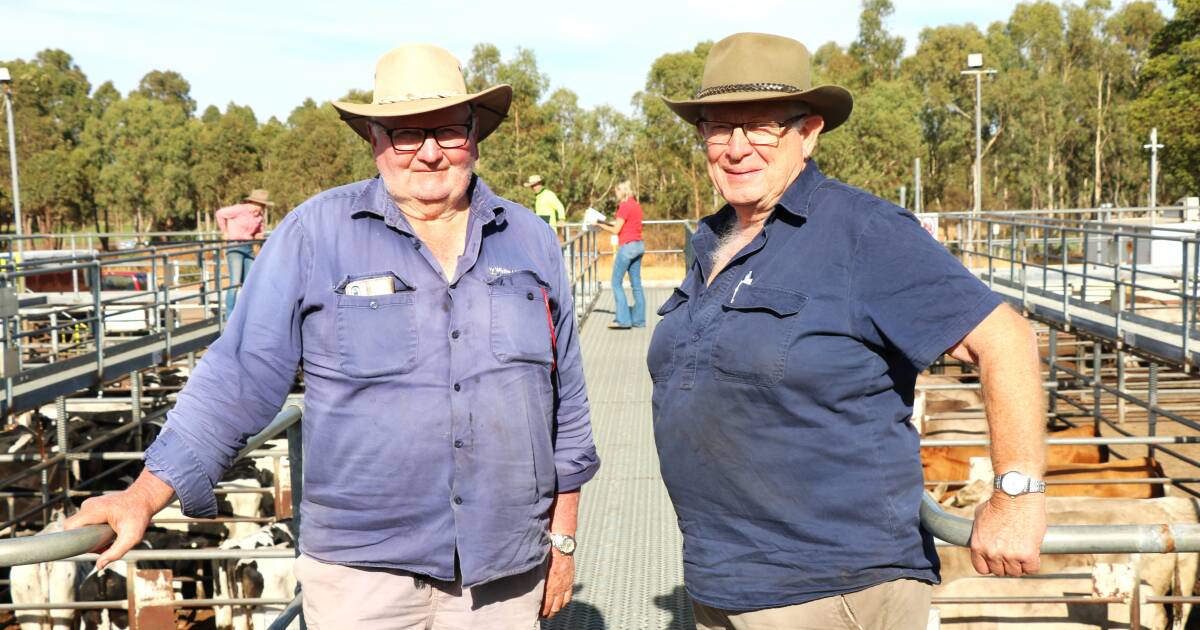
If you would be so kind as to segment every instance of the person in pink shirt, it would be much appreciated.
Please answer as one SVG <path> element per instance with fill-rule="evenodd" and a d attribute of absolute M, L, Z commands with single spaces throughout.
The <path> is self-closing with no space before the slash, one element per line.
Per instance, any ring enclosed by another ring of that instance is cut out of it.
<path fill-rule="evenodd" d="M 266 207 L 275 205 L 269 199 L 269 191 L 255 188 L 241 203 L 219 209 L 215 214 L 216 222 L 224 240 L 231 241 L 250 241 L 264 239 L 264 215 Z M 237 291 L 248 275 L 254 258 L 253 243 L 246 243 L 228 246 L 226 252 L 229 283 L 226 292 L 226 319 L 232 311 L 236 302 Z"/>
<path fill-rule="evenodd" d="M 642 259 L 645 251 L 642 234 L 643 211 L 633 194 L 632 183 L 624 181 L 616 186 L 616 195 L 621 200 L 614 223 L 601 222 L 596 224 L 602 229 L 618 236 L 618 249 L 614 259 L 612 275 L 612 287 L 615 301 L 616 319 L 609 324 L 609 328 L 618 329 L 640 328 L 645 326 L 646 312 L 644 293 L 640 275 Z M 626 272 L 629 276 L 633 301 L 632 308 L 627 301 L 622 284 Z"/>

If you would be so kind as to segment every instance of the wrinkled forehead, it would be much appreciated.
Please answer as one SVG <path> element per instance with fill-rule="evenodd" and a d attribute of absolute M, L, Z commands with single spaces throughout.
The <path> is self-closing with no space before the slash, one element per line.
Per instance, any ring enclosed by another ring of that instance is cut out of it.
<path fill-rule="evenodd" d="M 375 117 L 371 119 L 389 129 L 404 127 L 421 127 L 426 128 L 454 124 L 466 124 L 470 119 L 472 114 L 471 107 L 467 104 L 462 104 L 457 106 L 409 116 Z"/>
<path fill-rule="evenodd" d="M 701 118 L 705 120 L 739 123 L 757 121 L 781 121 L 810 111 L 807 104 L 799 102 L 758 102 L 756 103 L 735 103 L 706 105 L 701 110 Z"/>

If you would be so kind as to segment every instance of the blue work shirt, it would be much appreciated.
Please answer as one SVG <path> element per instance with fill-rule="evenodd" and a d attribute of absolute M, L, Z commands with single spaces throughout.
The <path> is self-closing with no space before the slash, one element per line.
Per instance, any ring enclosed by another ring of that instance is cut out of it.
<path fill-rule="evenodd" d="M 701 221 L 692 242 L 696 257 L 682 285 L 660 309 L 647 360 L 652 379 L 654 428 L 662 474 L 682 529 L 685 584 L 694 600 L 722 609 L 749 610 L 795 604 L 849 592 L 899 578 L 937 581 L 938 561 L 930 539 L 920 530 L 918 511 L 923 488 L 918 435 L 910 421 L 916 375 L 969 332 L 1000 304 L 1000 298 L 974 277 L 905 210 L 824 175 L 810 159 L 757 236 L 706 286 L 719 236 L 736 217 L 731 206 Z"/>
<path fill-rule="evenodd" d="M 265 243 L 223 334 L 207 351 L 182 391 L 161 435 L 146 453 L 146 466 L 176 490 L 186 515 L 206 518 L 217 512 L 213 488 L 247 438 L 264 428 L 284 403 L 300 365 L 305 378 L 304 457 L 301 550 L 315 559 L 332 563 L 400 569 L 444 580 L 454 580 L 456 552 L 466 587 L 526 571 L 542 563 L 548 550 L 548 512 L 556 492 L 576 490 L 597 472 L 571 289 L 558 240 L 547 225 L 526 208 L 495 196 L 477 176 L 471 184 L 466 247 L 449 282 L 429 249 L 421 244 L 379 177 L 333 189 L 313 197 L 287 215 Z M 386 277 L 394 293 L 352 295 L 347 286 L 359 279 Z M 551 319 L 558 354 L 552 349 Z"/>

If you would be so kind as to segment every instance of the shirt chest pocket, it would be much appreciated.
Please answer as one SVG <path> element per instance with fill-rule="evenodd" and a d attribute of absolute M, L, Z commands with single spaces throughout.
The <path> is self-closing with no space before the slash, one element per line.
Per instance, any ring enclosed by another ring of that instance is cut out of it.
<path fill-rule="evenodd" d="M 669 378 L 673 371 L 675 362 L 674 358 L 677 332 L 681 329 L 683 321 L 686 317 L 686 309 L 679 308 L 687 304 L 689 297 L 685 292 L 677 288 L 674 292 L 656 313 L 663 319 L 656 324 L 647 355 L 647 365 L 652 381 L 658 382 Z"/>
<path fill-rule="evenodd" d="M 808 300 L 807 296 L 789 289 L 761 286 L 743 285 L 738 287 L 731 300 L 723 305 L 713 352 L 713 366 L 716 378 L 768 387 L 777 384 L 783 377 L 788 354 L 796 339 L 801 313 Z"/>
<path fill-rule="evenodd" d="M 349 275 L 336 288 L 336 332 L 342 372 L 353 377 L 368 378 L 406 373 L 414 368 L 417 360 L 418 344 L 415 291 L 391 272 Z M 395 292 L 376 295 L 354 295 L 345 293 L 347 286 L 355 282 L 382 276 L 390 277 Z"/>
<path fill-rule="evenodd" d="M 529 362 L 549 365 L 552 360 L 552 337 L 547 292 L 548 284 L 533 270 L 520 270 L 497 276 L 489 281 L 489 298 L 491 313 L 491 342 L 493 353 L 500 362 Z"/>

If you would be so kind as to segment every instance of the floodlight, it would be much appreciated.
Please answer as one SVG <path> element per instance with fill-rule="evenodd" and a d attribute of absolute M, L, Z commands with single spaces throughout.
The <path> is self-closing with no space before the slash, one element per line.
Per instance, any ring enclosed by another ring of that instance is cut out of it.
<path fill-rule="evenodd" d="M 968 54 L 968 58 L 967 62 L 968 68 L 979 68 L 983 66 L 983 55 L 980 53 L 972 53 Z"/>
<path fill-rule="evenodd" d="M 8 83 L 12 82 L 11 76 L 8 69 L 0 66 L 0 84 Z"/>

